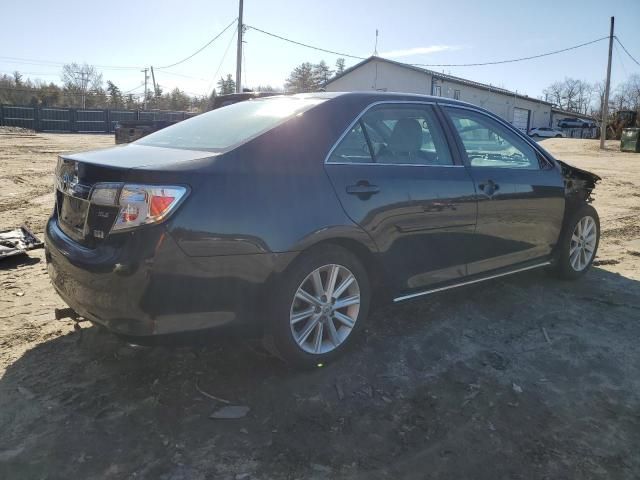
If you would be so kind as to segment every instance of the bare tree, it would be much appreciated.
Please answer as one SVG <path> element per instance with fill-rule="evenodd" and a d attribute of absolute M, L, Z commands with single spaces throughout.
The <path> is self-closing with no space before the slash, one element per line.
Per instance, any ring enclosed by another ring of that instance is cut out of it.
<path fill-rule="evenodd" d="M 557 105 L 562 108 L 563 84 L 562 82 L 556 81 L 543 90 L 546 98 L 552 103 Z"/>
<path fill-rule="evenodd" d="M 577 86 L 577 96 L 576 100 L 577 104 L 577 111 L 584 114 L 588 113 L 591 105 L 594 89 L 593 85 L 585 81 L 579 80 Z"/>
<path fill-rule="evenodd" d="M 636 74 L 632 74 L 625 82 L 623 82 L 616 87 L 613 98 L 614 108 L 618 110 L 636 110 L 640 109 L 640 75 Z"/>
<path fill-rule="evenodd" d="M 585 81 L 571 78 L 566 78 L 562 81 L 557 81 L 548 86 L 543 92 L 547 100 L 553 103 L 562 109 L 579 113 L 588 113 L 592 102 L 594 91 L 594 86 Z"/>
<path fill-rule="evenodd" d="M 80 100 L 80 105 L 84 108 L 86 104 L 86 96 L 92 92 L 100 92 L 102 89 L 102 74 L 97 70 L 95 66 L 89 65 L 85 63 L 81 65 L 76 63 L 72 63 L 63 65 L 61 78 L 64 84 L 64 88 L 70 95 L 72 102 Z"/>

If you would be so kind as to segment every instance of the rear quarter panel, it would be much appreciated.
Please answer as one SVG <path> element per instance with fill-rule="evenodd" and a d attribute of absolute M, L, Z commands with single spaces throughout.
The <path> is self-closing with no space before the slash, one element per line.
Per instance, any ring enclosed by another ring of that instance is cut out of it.
<path fill-rule="evenodd" d="M 356 239 L 373 249 L 373 245 L 368 236 L 347 217 L 324 170 L 324 158 L 333 144 L 362 107 L 362 101 L 356 98 L 339 101 L 335 99 L 329 100 L 237 148 L 211 160 L 210 165 L 199 170 L 198 175 L 192 178 L 192 191 L 190 197 L 168 224 L 169 231 L 188 256 L 227 255 L 298 251 L 327 238 L 344 237 Z"/>

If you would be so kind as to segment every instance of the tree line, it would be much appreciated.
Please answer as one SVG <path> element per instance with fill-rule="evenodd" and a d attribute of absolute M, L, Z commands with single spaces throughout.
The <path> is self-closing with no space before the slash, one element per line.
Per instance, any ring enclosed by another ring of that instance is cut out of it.
<path fill-rule="evenodd" d="M 4 74 L 0 75 L 0 103 L 5 104 L 50 107 L 132 109 L 143 109 L 146 101 L 147 109 L 201 111 L 209 110 L 216 95 L 235 93 L 236 88 L 235 81 L 231 74 L 221 77 L 217 83 L 217 88 L 212 91 L 210 96 L 192 96 L 177 88 L 165 92 L 161 85 L 149 85 L 146 95 L 124 91 L 112 80 L 104 81 L 102 73 L 93 65 L 72 63 L 63 66 L 61 73 L 61 84 L 26 78 L 17 70 L 12 75 Z M 333 70 L 323 60 L 317 64 L 306 62 L 295 68 L 287 78 L 285 84 L 285 89 L 268 85 L 259 85 L 251 89 L 244 88 L 243 91 L 300 93 L 320 90 L 333 75 L 344 72 L 344 59 L 339 58 Z"/>
<path fill-rule="evenodd" d="M 578 113 L 600 117 L 604 100 L 605 82 L 589 83 L 580 79 L 566 78 L 564 80 L 554 82 L 543 90 L 546 100 L 565 110 Z M 608 109 L 613 112 L 624 110 L 640 110 L 640 75 L 632 74 L 624 81 L 618 84 L 610 93 Z"/>
<path fill-rule="evenodd" d="M 93 65 L 71 63 L 63 66 L 61 74 L 62 85 L 51 82 L 27 79 L 18 70 L 11 75 L 0 75 L 0 103 L 6 104 L 51 107 L 134 109 L 143 109 L 146 96 L 129 92 L 123 92 L 119 86 L 111 80 L 103 81 L 103 75 Z M 205 96 L 200 97 L 190 96 L 177 87 L 165 93 L 159 84 L 155 90 L 151 84 L 146 95 L 147 109 L 176 110 L 201 110 L 206 108 L 207 100 Z"/>

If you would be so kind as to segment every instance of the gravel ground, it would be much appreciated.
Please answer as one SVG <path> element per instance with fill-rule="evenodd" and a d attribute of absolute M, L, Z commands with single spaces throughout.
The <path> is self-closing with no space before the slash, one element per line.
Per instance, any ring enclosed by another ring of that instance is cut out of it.
<path fill-rule="evenodd" d="M 64 306 L 48 283 L 42 250 L 0 264 L 0 478 L 13 479 L 215 479 L 348 478 L 599 479 L 640 478 L 640 354 L 636 345 L 640 330 L 640 155 L 618 152 L 614 141 L 601 153 L 595 140 L 551 139 L 542 143 L 559 158 L 603 176 L 594 204 L 600 213 L 603 233 L 596 265 L 584 279 L 571 283 L 554 280 L 541 271 L 521 274 L 373 311 L 364 340 L 340 362 L 309 373 L 293 372 L 255 346 L 236 338 L 209 338 L 194 346 L 132 348 L 99 329 L 84 323 L 80 334 L 70 321 L 54 321 L 53 308 Z M 40 236 L 52 205 L 52 175 L 57 153 L 110 146 L 112 136 L 11 133 L 0 134 L 0 231 L 25 223 Z M 211 395 L 251 408 L 245 418 L 231 420 L 211 419 L 211 414 L 225 405 Z"/>

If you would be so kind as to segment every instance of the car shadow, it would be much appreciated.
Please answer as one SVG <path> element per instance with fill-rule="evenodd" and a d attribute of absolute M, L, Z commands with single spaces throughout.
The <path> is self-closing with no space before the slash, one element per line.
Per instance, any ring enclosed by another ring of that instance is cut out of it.
<path fill-rule="evenodd" d="M 26 254 L 22 254 L 9 257 L 4 259 L 0 259 L 0 270 L 13 270 L 25 266 L 35 265 L 42 260 L 38 257 L 31 257 Z"/>
<path fill-rule="evenodd" d="M 294 372 L 254 343 L 237 336 L 209 337 L 207 346 L 132 347 L 95 326 L 39 343 L 8 366 L 0 384 L 0 478 L 231 478 L 246 473 L 272 478 L 290 478 L 313 475 L 319 478 L 352 477 L 372 478 L 401 477 L 428 464 L 459 478 L 506 478 L 530 468 L 569 477 L 590 476 L 594 465 L 582 460 L 598 453 L 595 430 L 583 427 L 579 414 L 598 426 L 618 429 L 608 448 L 620 455 L 637 442 L 640 419 L 623 409 L 614 414 L 603 410 L 603 400 L 612 408 L 640 399 L 639 383 L 627 384 L 628 375 L 640 376 L 640 364 L 636 355 L 631 364 L 608 346 L 617 345 L 630 352 L 640 331 L 640 282 L 599 268 L 595 268 L 578 282 L 563 282 L 536 271 L 462 288 L 404 304 L 375 309 L 360 344 L 340 360 L 309 372 Z M 228 404 L 249 406 L 247 417 L 227 420 L 210 419 L 211 413 Z M 625 463 L 602 462 L 606 475 L 624 472 Z M 554 383 L 555 390 L 535 387 L 542 377 Z M 591 379 L 596 374 L 608 379 Z"/>

